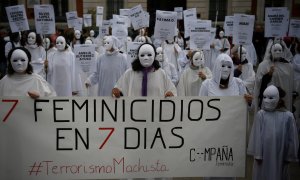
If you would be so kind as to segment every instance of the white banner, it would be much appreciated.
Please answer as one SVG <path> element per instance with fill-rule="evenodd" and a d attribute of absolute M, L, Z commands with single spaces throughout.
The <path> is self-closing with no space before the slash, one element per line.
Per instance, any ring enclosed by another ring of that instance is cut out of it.
<path fill-rule="evenodd" d="M 103 15 L 103 7 L 99 6 L 97 6 L 96 9 L 96 26 L 100 27 L 101 25 L 102 27 Z"/>
<path fill-rule="evenodd" d="M 90 14 L 83 14 L 84 27 L 91 27 L 92 25 L 92 15 Z"/>
<path fill-rule="evenodd" d="M 233 33 L 233 44 L 238 45 L 252 44 L 253 31 L 254 27 L 255 16 L 253 15 L 238 14 L 234 14 Z"/>
<path fill-rule="evenodd" d="M 177 13 L 172 11 L 164 11 L 156 10 L 156 17 L 154 33 L 154 37 L 155 39 L 166 40 L 174 40 L 175 30 L 177 26 Z"/>
<path fill-rule="evenodd" d="M 265 37 L 284 37 L 287 35 L 289 22 L 289 12 L 287 8 L 285 7 L 268 7 L 266 8 L 265 9 Z"/>
<path fill-rule="evenodd" d="M 66 12 L 66 16 L 67 20 L 68 28 L 73 28 L 78 24 L 78 20 L 77 11 L 72 11 L 70 12 Z"/>
<path fill-rule="evenodd" d="M 137 60 L 137 51 L 140 46 L 143 43 L 139 42 L 127 42 L 127 59 L 129 63 L 130 61 L 130 63 L 134 61 L 136 58 Z"/>
<path fill-rule="evenodd" d="M 26 14 L 25 10 L 24 5 L 17 5 L 15 6 L 11 6 L 5 7 L 11 31 L 14 33 L 15 32 L 17 32 L 29 30 L 28 20 Z"/>
<path fill-rule="evenodd" d="M 288 36 L 291 37 L 296 37 L 300 38 L 300 20 L 298 19 L 290 19 L 289 32 Z"/>
<path fill-rule="evenodd" d="M 194 50 L 199 49 L 206 50 L 210 50 L 211 34 L 211 21 L 209 20 L 197 20 L 195 21 L 190 21 L 192 22 L 190 28 L 190 41 L 189 39 L 190 44 L 190 48 Z"/>
<path fill-rule="evenodd" d="M 190 22 L 196 20 L 197 20 L 196 9 L 197 8 L 190 8 L 192 9 L 188 9 L 183 11 L 184 21 L 184 32 L 185 30 L 184 37 L 186 38 L 190 36 Z"/>
<path fill-rule="evenodd" d="M 96 61 L 95 48 L 95 44 L 75 44 L 74 46 L 74 50 L 75 58 L 76 62 L 84 73 L 89 74 L 90 74 L 96 70 Z"/>
<path fill-rule="evenodd" d="M 78 17 L 74 27 L 75 30 L 79 30 L 82 31 L 83 22 L 83 18 Z"/>
<path fill-rule="evenodd" d="M 174 11 L 177 12 L 177 20 L 180 20 L 184 18 L 182 18 L 183 14 L 183 7 L 174 7 Z"/>
<path fill-rule="evenodd" d="M 132 25 L 134 29 L 135 30 L 136 30 L 140 29 L 144 27 L 144 21 L 143 23 L 144 17 L 144 12 L 141 5 L 138 5 L 130 9 L 130 12 L 129 17 L 131 21 Z"/>
<path fill-rule="evenodd" d="M 47 5 L 34 5 L 35 24 L 36 28 L 36 32 L 39 34 L 45 35 L 48 34 L 53 34 L 56 32 L 55 29 L 55 18 L 53 6 L 54 5 L 51 4 Z"/>
<path fill-rule="evenodd" d="M 123 46 L 125 45 L 125 41 L 127 40 L 128 32 L 127 17 L 125 16 L 117 15 L 113 15 L 112 26 L 112 35 L 118 38 Z"/>
<path fill-rule="evenodd" d="M 233 28 L 234 20 L 234 16 L 225 16 L 224 26 L 225 36 L 233 36 Z"/>
<path fill-rule="evenodd" d="M 64 97 L 32 99 L 28 97 L 0 97 L 0 179 L 30 179 L 34 180 L 73 179 L 107 179 L 130 178 L 171 177 L 203 177 L 207 176 L 222 177 L 245 177 L 246 141 L 246 122 L 247 106 L 244 99 L 241 95 L 240 97 L 183 97 L 169 98 L 131 97 L 116 99 L 109 97 L 97 97 L 93 98 L 79 97 L 68 98 Z"/>

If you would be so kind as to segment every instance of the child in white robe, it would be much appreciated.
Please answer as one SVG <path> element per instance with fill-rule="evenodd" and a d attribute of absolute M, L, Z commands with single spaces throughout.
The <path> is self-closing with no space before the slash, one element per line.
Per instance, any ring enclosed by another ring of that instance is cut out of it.
<path fill-rule="evenodd" d="M 263 94 L 262 109 L 258 111 L 252 128 L 247 151 L 248 154 L 253 156 L 254 159 L 252 180 L 279 180 L 288 179 L 288 164 L 294 161 L 298 161 L 297 155 L 299 142 L 298 141 L 298 136 L 295 121 L 292 113 L 285 108 L 283 99 L 285 92 L 280 88 L 270 85 L 265 90 Z"/>

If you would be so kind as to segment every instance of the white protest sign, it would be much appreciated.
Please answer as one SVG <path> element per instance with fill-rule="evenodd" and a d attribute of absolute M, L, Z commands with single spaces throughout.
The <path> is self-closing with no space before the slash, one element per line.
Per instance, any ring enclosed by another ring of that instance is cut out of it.
<path fill-rule="evenodd" d="M 144 17 L 144 12 L 141 5 L 138 5 L 130 9 L 129 17 L 131 21 L 132 25 L 134 29 L 135 30 L 136 30 L 140 29 L 144 27 L 144 21 L 143 23 Z"/>
<path fill-rule="evenodd" d="M 77 11 L 72 11 L 70 12 L 66 12 L 66 16 L 67 20 L 68 28 L 73 28 L 78 24 L 78 20 Z"/>
<path fill-rule="evenodd" d="M 74 27 L 75 30 L 79 30 L 82 31 L 83 22 L 83 18 L 78 17 Z"/>
<path fill-rule="evenodd" d="M 144 97 L 128 97 L 117 99 L 110 97 L 69 97 L 40 98 L 35 100 L 28 97 L 0 97 L 0 179 L 29 179 L 38 180 L 69 179 L 108 179 L 131 178 L 180 177 L 241 177 L 245 177 L 246 143 L 246 127 L 247 105 L 242 96 L 233 96 L 231 97 L 178 97 L 174 98 Z"/>
<path fill-rule="evenodd" d="M 175 29 L 177 25 L 177 13 L 172 11 L 164 11 L 156 10 L 156 17 L 154 33 L 154 38 L 160 39 L 163 40 L 173 40 L 175 32 Z"/>
<path fill-rule="evenodd" d="M 129 63 L 133 62 L 133 60 L 137 59 L 137 51 L 140 46 L 143 43 L 139 42 L 127 42 L 127 58 L 128 62 L 131 62 Z"/>
<path fill-rule="evenodd" d="M 285 37 L 288 31 L 289 19 L 289 12 L 287 8 L 285 7 L 268 7 L 266 8 L 265 9 L 265 37 Z"/>
<path fill-rule="evenodd" d="M 101 25 L 102 27 L 103 15 L 103 7 L 99 6 L 97 6 L 96 9 L 96 26 L 100 27 Z"/>
<path fill-rule="evenodd" d="M 211 21 L 209 20 L 197 20 L 195 21 L 190 21 L 192 22 L 190 26 L 190 41 L 189 39 L 190 47 L 191 49 L 195 49 L 210 50 L 211 34 Z"/>
<path fill-rule="evenodd" d="M 95 71 L 96 64 L 95 45 L 96 44 L 75 44 L 74 46 L 74 50 L 75 58 L 76 62 L 84 73 L 89 74 L 90 74 Z"/>
<path fill-rule="evenodd" d="M 11 6 L 5 7 L 11 31 L 13 32 L 17 32 L 29 30 L 29 27 L 27 18 L 25 10 L 24 5 L 17 5 L 15 6 Z"/>
<path fill-rule="evenodd" d="M 211 32 L 210 36 L 211 40 L 210 43 L 212 44 L 214 42 L 216 34 L 216 28 L 212 27 L 211 28 L 210 32 Z"/>
<path fill-rule="evenodd" d="M 49 4 L 51 5 L 34 5 L 35 24 L 36 28 L 36 32 L 39 34 L 45 35 L 46 34 L 54 34 L 55 32 L 55 19 L 53 5 Z"/>
<path fill-rule="evenodd" d="M 186 38 L 190 36 L 190 22 L 196 20 L 197 20 L 196 9 L 197 8 L 190 8 L 192 9 L 188 9 L 183 11 L 184 21 L 184 31 L 185 29 L 184 37 Z"/>
<path fill-rule="evenodd" d="M 234 14 L 233 33 L 233 44 L 240 45 L 251 44 L 252 42 L 253 33 L 254 25 L 255 18 L 254 15 L 236 14 Z"/>
<path fill-rule="evenodd" d="M 183 7 L 174 7 L 174 11 L 177 12 L 177 20 L 181 20 L 183 15 Z"/>
<path fill-rule="evenodd" d="M 92 25 L 92 15 L 90 14 L 83 14 L 84 27 L 91 27 Z"/>
<path fill-rule="evenodd" d="M 300 35 L 300 20 L 298 19 L 290 19 L 289 32 L 288 36 L 291 37 L 298 37 L 299 39 Z"/>
<path fill-rule="evenodd" d="M 127 23 L 127 17 L 125 16 L 117 15 L 113 15 L 112 26 L 112 35 L 116 37 L 120 40 L 120 41 L 123 46 L 127 38 L 128 34 L 128 27 L 126 21 Z"/>
<path fill-rule="evenodd" d="M 150 14 L 148 12 L 144 11 L 144 18 L 143 23 L 144 21 L 144 27 L 149 27 L 150 18 Z"/>
<path fill-rule="evenodd" d="M 233 28 L 234 20 L 234 16 L 225 16 L 224 26 L 225 36 L 233 36 Z"/>
<path fill-rule="evenodd" d="M 121 9 L 119 10 L 120 12 L 121 17 L 122 16 L 126 16 L 127 18 L 127 27 L 131 27 L 131 21 L 129 17 L 130 11 L 130 9 Z"/>

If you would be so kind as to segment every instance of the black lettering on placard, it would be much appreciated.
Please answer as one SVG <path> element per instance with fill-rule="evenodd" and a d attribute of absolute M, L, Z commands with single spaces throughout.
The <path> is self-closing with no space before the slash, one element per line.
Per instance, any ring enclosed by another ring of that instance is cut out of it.
<path fill-rule="evenodd" d="M 172 100 L 160 100 L 159 115 L 159 121 L 162 122 L 166 122 L 174 120 L 175 114 L 176 105 L 175 104 Z M 172 112 L 170 114 L 173 116 L 169 119 L 162 119 L 163 115 L 161 114 L 163 114 L 162 109 L 164 103 L 168 103 L 170 104 L 171 102 L 172 106 Z"/>
<path fill-rule="evenodd" d="M 53 102 L 53 108 L 54 122 L 70 122 L 70 120 L 66 120 L 60 119 L 62 120 L 57 119 L 56 114 L 57 111 L 62 110 L 64 109 L 60 107 L 56 107 L 58 106 L 57 104 L 61 102 L 69 102 L 69 99 L 54 99 Z"/>
<path fill-rule="evenodd" d="M 193 121 L 197 121 L 201 120 L 201 119 L 203 115 L 203 104 L 202 100 L 196 99 L 192 100 L 191 100 L 188 105 L 188 116 L 189 120 Z M 196 118 L 191 117 L 191 107 L 193 102 L 196 102 L 200 103 L 201 107 L 201 109 L 199 109 L 199 117 L 194 117 Z"/>
<path fill-rule="evenodd" d="M 85 106 L 86 121 L 87 123 L 88 121 L 88 113 L 89 115 L 88 110 L 88 100 L 85 100 L 83 104 L 80 106 L 77 102 L 76 100 L 72 100 L 72 122 L 75 122 L 75 104 L 79 109 L 79 110 L 83 109 Z"/>
<path fill-rule="evenodd" d="M 35 122 L 37 122 L 37 111 L 42 111 L 42 109 L 38 108 L 37 109 L 37 104 L 41 102 L 45 102 L 49 103 L 49 100 L 37 99 L 34 101 L 34 112 Z"/>
<path fill-rule="evenodd" d="M 210 99 L 207 104 L 208 106 L 209 107 L 216 110 L 218 113 L 217 112 L 217 117 L 213 118 L 206 119 L 206 121 L 215 121 L 219 119 L 221 115 L 221 110 L 217 107 L 211 105 L 212 102 L 216 101 L 220 101 L 220 99 Z"/>
<path fill-rule="evenodd" d="M 175 130 L 180 129 L 182 129 L 182 127 L 176 127 L 172 128 L 171 132 L 172 134 L 180 139 L 180 144 L 176 146 L 169 146 L 169 148 L 179 148 L 183 147 L 184 143 L 184 139 L 181 135 L 177 134 L 176 134 Z"/>
<path fill-rule="evenodd" d="M 135 100 L 134 100 L 131 102 L 130 115 L 132 121 L 141 122 L 146 122 L 146 119 L 137 119 L 132 116 L 134 115 L 133 108 L 134 110 L 133 106 L 135 103 L 140 102 L 147 102 L 147 100 L 145 99 L 137 99 Z"/>

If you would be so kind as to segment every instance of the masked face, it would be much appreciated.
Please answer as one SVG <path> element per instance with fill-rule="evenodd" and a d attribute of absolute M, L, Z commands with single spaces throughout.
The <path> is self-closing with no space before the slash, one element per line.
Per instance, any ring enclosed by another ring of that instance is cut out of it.
<path fill-rule="evenodd" d="M 281 38 L 279 37 L 275 37 L 274 40 L 274 45 L 276 43 L 280 43 L 281 42 Z"/>
<path fill-rule="evenodd" d="M 104 47 L 106 50 L 107 51 L 108 51 L 112 50 L 113 46 L 113 39 L 111 37 L 107 37 L 104 41 Z"/>
<path fill-rule="evenodd" d="M 163 51 L 162 47 L 158 47 L 156 50 L 157 55 L 156 58 L 159 62 L 163 62 L 164 60 L 163 55 Z"/>
<path fill-rule="evenodd" d="M 75 33 L 75 37 L 78 41 L 79 40 L 81 36 L 81 32 L 79 30 L 75 30 L 74 35 Z"/>
<path fill-rule="evenodd" d="M 238 51 L 238 56 L 241 61 L 245 61 L 246 59 L 247 54 L 246 49 L 242 47 L 242 50 L 239 46 Z"/>
<path fill-rule="evenodd" d="M 226 80 L 229 76 L 230 75 L 232 66 L 230 62 L 226 61 L 222 61 L 221 64 L 221 79 Z"/>
<path fill-rule="evenodd" d="M 90 37 L 94 37 L 95 35 L 95 34 L 94 30 L 91 30 L 90 33 Z"/>
<path fill-rule="evenodd" d="M 155 56 L 155 52 L 152 46 L 148 44 L 144 44 L 146 45 L 142 45 L 142 46 L 139 50 L 138 54 L 139 60 L 142 66 L 145 67 L 149 67 L 153 64 Z"/>
<path fill-rule="evenodd" d="M 282 46 L 279 44 L 274 44 L 272 47 L 271 52 L 273 59 L 278 59 L 282 58 L 283 54 Z"/>
<path fill-rule="evenodd" d="M 43 41 L 43 46 L 46 48 L 44 49 L 49 49 L 50 45 L 50 39 L 49 38 L 45 38 Z"/>
<path fill-rule="evenodd" d="M 262 105 L 263 109 L 267 111 L 274 111 L 278 104 L 279 100 L 279 92 L 277 88 L 275 86 L 271 85 L 272 86 L 268 86 L 265 90 L 263 94 L 263 98 Z"/>
<path fill-rule="evenodd" d="M 143 36 L 139 37 L 138 36 L 137 42 L 144 43 L 146 43 L 146 38 Z"/>
<path fill-rule="evenodd" d="M 132 38 L 128 36 L 127 38 L 127 42 L 132 42 Z"/>
<path fill-rule="evenodd" d="M 56 39 L 56 48 L 60 51 L 64 51 L 65 50 L 66 42 L 64 37 L 60 36 Z"/>
<path fill-rule="evenodd" d="M 32 45 L 36 43 L 36 34 L 34 32 L 30 32 L 32 33 L 29 33 L 27 39 L 27 43 L 30 45 Z"/>
<path fill-rule="evenodd" d="M 220 38 L 223 38 L 224 37 L 224 33 L 225 32 L 221 31 L 219 33 Z"/>
<path fill-rule="evenodd" d="M 194 66 L 199 67 L 204 67 L 205 60 L 204 58 L 204 54 L 200 52 L 196 52 L 193 57 L 192 60 Z"/>
<path fill-rule="evenodd" d="M 25 52 L 19 49 L 18 49 L 16 50 L 12 53 L 12 54 L 10 62 L 11 62 L 12 67 L 16 73 L 22 74 L 25 73 L 28 66 L 28 61 L 29 61 L 27 56 Z"/>

